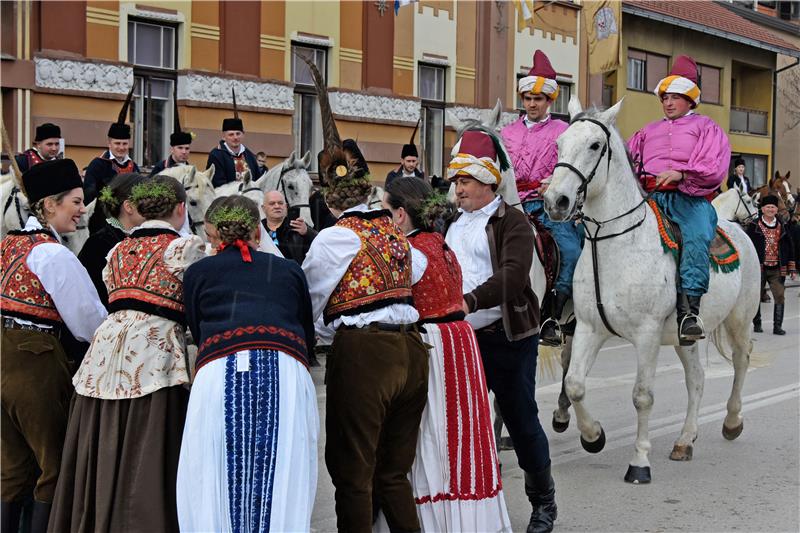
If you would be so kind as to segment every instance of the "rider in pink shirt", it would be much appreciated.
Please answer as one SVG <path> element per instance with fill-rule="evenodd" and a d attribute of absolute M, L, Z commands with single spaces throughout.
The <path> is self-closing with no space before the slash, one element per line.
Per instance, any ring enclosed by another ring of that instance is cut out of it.
<path fill-rule="evenodd" d="M 556 320 L 560 319 L 566 301 L 571 297 L 574 269 L 581 252 L 582 232 L 572 221 L 561 223 L 552 222 L 545 212 L 541 194 L 545 191 L 542 187 L 544 181 L 551 176 L 558 159 L 556 138 L 569 127 L 566 122 L 550 117 L 549 108 L 558 96 L 559 91 L 555 71 L 544 53 L 536 49 L 530 74 L 519 81 L 518 89 L 525 108 L 526 114 L 502 130 L 503 141 L 511 157 L 518 189 L 525 212 L 534 216 L 550 231 L 558 244 L 560 253 L 560 268 L 553 295 L 549 295 L 549 319 L 544 321 L 540 333 L 540 343 L 548 345 L 561 345 L 561 339 L 556 330 Z"/>
<path fill-rule="evenodd" d="M 660 98 L 665 117 L 644 127 L 628 141 L 628 146 L 641 182 L 646 191 L 651 192 L 660 209 L 680 227 L 683 241 L 679 264 L 680 277 L 677 302 L 677 315 L 681 345 L 691 345 L 696 340 L 704 338 L 703 326 L 698 320 L 701 296 L 707 292 L 709 283 L 709 247 L 715 235 L 717 220 L 716 212 L 706 197 L 715 191 L 726 177 L 731 155 L 729 141 L 724 131 L 710 118 L 696 114 L 692 111 L 700 101 L 700 90 L 697 84 L 697 68 L 693 59 L 687 56 L 678 56 L 669 75 L 659 82 L 654 92 Z"/>

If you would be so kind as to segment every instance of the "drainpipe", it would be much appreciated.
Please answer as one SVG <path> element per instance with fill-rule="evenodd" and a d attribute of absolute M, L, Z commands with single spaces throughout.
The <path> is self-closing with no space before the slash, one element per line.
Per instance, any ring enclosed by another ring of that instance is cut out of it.
<path fill-rule="evenodd" d="M 778 74 L 789 69 L 796 67 L 800 62 L 800 57 L 797 57 L 795 63 L 783 67 L 774 71 L 773 76 L 772 107 L 771 128 L 772 132 L 771 139 L 771 146 L 770 171 L 767 177 L 767 184 L 775 173 L 775 159 L 777 120 L 776 121 L 777 104 Z"/>

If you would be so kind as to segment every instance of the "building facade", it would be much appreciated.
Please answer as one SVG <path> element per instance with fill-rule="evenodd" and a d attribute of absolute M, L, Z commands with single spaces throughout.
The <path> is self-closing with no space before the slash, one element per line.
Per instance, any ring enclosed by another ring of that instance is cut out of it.
<path fill-rule="evenodd" d="M 191 162 L 204 167 L 208 151 L 219 142 L 222 118 L 232 115 L 231 89 L 235 87 L 237 104 L 246 129 L 244 143 L 254 152 L 265 151 L 270 167 L 293 152 L 316 154 L 322 145 L 319 111 L 308 68 L 297 55 L 312 59 L 325 77 L 331 92 L 331 103 L 342 137 L 358 139 L 377 183 L 399 163 L 401 146 L 408 141 L 418 118 L 423 120 L 416 140 L 427 174 L 441 176 L 455 138 L 446 124 L 447 109 L 461 118 L 474 116 L 500 98 L 506 109 L 506 121 L 516 117 L 516 79 L 528 71 L 536 47 L 548 52 L 559 76 L 563 95 L 553 109 L 564 113 L 570 94 L 580 90 L 579 45 L 579 4 L 563 1 L 538 3 L 533 20 L 520 24 L 512 2 L 420 1 L 393 11 L 393 2 L 234 1 L 67 2 L 2 1 L 2 117 L 17 152 L 29 147 L 36 126 L 49 121 L 61 125 L 67 155 L 83 166 L 104 149 L 108 124 L 117 118 L 122 101 L 133 83 L 136 95 L 128 118 L 133 127 L 133 157 L 145 167 L 166 157 L 176 95 L 182 129 L 196 133 Z"/>

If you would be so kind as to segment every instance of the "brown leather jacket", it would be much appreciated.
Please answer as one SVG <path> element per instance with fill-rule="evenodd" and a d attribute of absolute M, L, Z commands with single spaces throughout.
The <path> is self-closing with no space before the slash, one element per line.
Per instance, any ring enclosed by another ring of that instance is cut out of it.
<path fill-rule="evenodd" d="M 486 226 L 493 272 L 493 276 L 472 291 L 464 296 L 471 312 L 501 305 L 503 327 L 509 341 L 520 340 L 539 333 L 540 310 L 538 300 L 531 287 L 530 274 L 534 251 L 534 234 L 525 214 L 503 201 Z M 460 217 L 460 212 L 454 219 Z"/>

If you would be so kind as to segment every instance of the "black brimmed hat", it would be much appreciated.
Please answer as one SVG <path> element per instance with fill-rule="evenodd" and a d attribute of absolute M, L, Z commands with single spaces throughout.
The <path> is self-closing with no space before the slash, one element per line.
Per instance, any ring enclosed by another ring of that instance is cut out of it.
<path fill-rule="evenodd" d="M 419 157 L 418 154 L 417 148 L 415 144 L 415 138 L 421 118 L 420 120 L 419 118 L 411 135 L 410 143 L 403 145 L 401 153 L 401 159 L 405 159 L 405 158 L 410 156 Z"/>
<path fill-rule="evenodd" d="M 82 187 L 83 183 L 77 166 L 72 159 L 53 159 L 33 166 L 21 176 L 28 200 L 31 205 L 44 198 Z"/>
<path fill-rule="evenodd" d="M 239 131 L 244 132 L 243 122 L 239 117 L 236 102 L 235 91 L 233 88 L 231 89 L 232 93 L 233 111 L 234 114 L 233 118 L 224 118 L 222 125 L 222 131 Z"/>
<path fill-rule="evenodd" d="M 44 123 L 37 127 L 35 133 L 35 142 L 40 142 L 50 138 L 61 138 L 61 131 L 59 126 L 52 123 Z"/>
<path fill-rule="evenodd" d="M 174 125 L 172 134 L 170 136 L 170 146 L 177 146 L 191 144 L 192 140 L 192 136 L 190 132 L 185 132 L 181 130 L 176 91 L 175 90 L 173 95 L 174 107 Z"/>
<path fill-rule="evenodd" d="M 131 138 L 131 128 L 126 122 L 130 103 L 132 99 L 135 83 L 131 88 L 126 98 L 117 120 L 115 123 L 112 123 L 108 131 L 108 137 L 112 139 L 123 140 L 127 140 Z"/>

